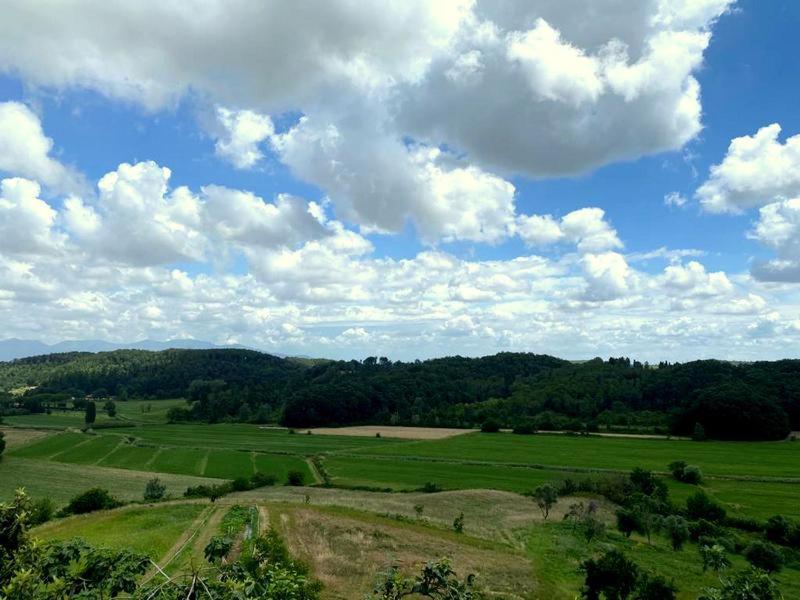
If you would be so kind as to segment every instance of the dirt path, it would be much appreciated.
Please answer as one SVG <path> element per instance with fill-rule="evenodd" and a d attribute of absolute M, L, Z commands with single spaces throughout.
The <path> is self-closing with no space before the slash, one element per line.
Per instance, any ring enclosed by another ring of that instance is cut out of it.
<path fill-rule="evenodd" d="M 305 460 L 314 479 L 316 484 L 324 484 L 324 479 L 319 472 L 316 466 L 311 458 L 306 458 Z"/>
<path fill-rule="evenodd" d="M 167 552 L 159 559 L 158 564 L 161 571 L 165 571 L 171 563 L 198 534 L 201 530 L 205 528 L 210 519 L 218 513 L 220 513 L 220 520 L 223 511 L 214 506 L 210 506 L 202 512 L 184 532 Z M 153 567 L 144 575 L 143 582 L 147 582 L 159 573 L 159 569 Z"/>

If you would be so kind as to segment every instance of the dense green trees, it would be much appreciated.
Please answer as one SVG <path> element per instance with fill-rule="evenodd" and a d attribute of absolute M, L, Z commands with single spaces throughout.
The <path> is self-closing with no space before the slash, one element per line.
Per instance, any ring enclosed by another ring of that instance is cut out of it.
<path fill-rule="evenodd" d="M 362 361 L 304 361 L 284 359 L 248 350 L 171 350 L 160 352 L 132 351 L 60 355 L 0 363 L 0 391 L 21 385 L 37 386 L 20 398 L 0 396 L 0 411 L 40 411 L 72 404 L 83 408 L 87 393 L 100 391 L 116 398 L 188 398 L 187 407 L 170 411 L 170 420 L 273 422 L 279 420 L 290 427 L 370 423 L 433 426 L 478 427 L 485 423 L 527 432 L 542 430 L 592 431 L 597 429 L 651 431 L 715 439 L 783 439 L 793 427 L 800 428 L 800 360 L 735 364 L 713 360 L 651 366 L 623 358 L 572 363 L 544 355 L 505 353 L 479 358 L 452 357 L 406 363 L 371 357 Z"/>

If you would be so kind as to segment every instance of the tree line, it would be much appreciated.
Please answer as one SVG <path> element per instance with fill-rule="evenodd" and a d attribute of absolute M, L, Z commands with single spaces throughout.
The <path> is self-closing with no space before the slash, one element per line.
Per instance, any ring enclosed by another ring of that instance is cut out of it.
<path fill-rule="evenodd" d="M 216 350 L 118 351 L 93 354 L 77 353 L 19 360 L 0 364 L 0 406 L 6 413 L 47 411 L 59 403 L 65 407 L 88 396 L 124 401 L 128 398 L 187 398 L 186 408 L 173 411 L 173 420 L 279 422 L 291 427 L 366 424 L 478 427 L 489 421 L 528 433 L 540 429 L 648 431 L 734 440 L 773 440 L 785 438 L 792 429 L 800 429 L 800 360 L 742 363 L 709 360 L 651 365 L 624 358 L 595 359 L 578 363 L 540 354 L 504 353 L 478 358 L 452 357 L 410 362 L 394 362 L 382 357 L 369 357 L 361 361 L 308 361 L 280 358 L 252 350 Z"/>

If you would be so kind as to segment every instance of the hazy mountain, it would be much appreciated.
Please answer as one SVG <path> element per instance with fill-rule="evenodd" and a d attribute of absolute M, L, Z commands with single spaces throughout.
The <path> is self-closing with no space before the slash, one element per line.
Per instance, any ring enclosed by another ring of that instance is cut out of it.
<path fill-rule="evenodd" d="M 188 339 L 166 340 L 168 341 L 144 340 L 128 343 L 116 343 L 100 340 L 69 340 L 50 345 L 36 340 L 11 339 L 0 340 L 0 361 L 8 361 L 18 358 L 64 352 L 96 352 L 111 351 L 121 349 L 134 349 L 158 351 L 171 348 L 186 349 L 244 348 L 238 345 L 223 346 L 200 340 Z"/>

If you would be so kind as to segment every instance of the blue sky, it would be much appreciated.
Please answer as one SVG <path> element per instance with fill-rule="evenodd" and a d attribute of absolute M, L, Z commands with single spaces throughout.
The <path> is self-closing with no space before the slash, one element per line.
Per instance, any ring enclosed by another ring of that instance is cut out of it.
<path fill-rule="evenodd" d="M 174 9 L 123 8 L 111 15 L 94 1 L 60 8 L 46 18 L 41 8 L 14 1 L 0 33 L 0 106 L 0 177 L 37 182 L 39 193 L 4 193 L 0 221 L 5 272 L 0 271 L 0 314 L 12 336 L 46 340 L 100 338 L 119 341 L 189 337 L 285 352 L 347 357 L 381 353 L 400 358 L 526 350 L 579 358 L 612 353 L 675 361 L 710 356 L 747 359 L 796 355 L 800 330 L 796 288 L 800 274 L 800 177 L 800 158 L 786 138 L 800 133 L 797 25 L 800 13 L 797 3 L 717 0 L 686 3 L 601 1 L 601 20 L 579 10 L 560 10 L 546 0 L 495 5 L 458 0 L 451 3 L 412 2 L 355 8 L 332 1 L 317 21 L 278 4 L 236 4 L 227 18 Z M 758 146 L 756 132 L 775 122 L 782 132 Z M 146 52 L 133 32 L 151 26 Z M 731 143 L 737 137 L 758 148 L 740 152 Z M 33 232 L 17 243 L 13 234 L 28 226 Z M 664 201 L 673 192 L 680 205 Z"/>

